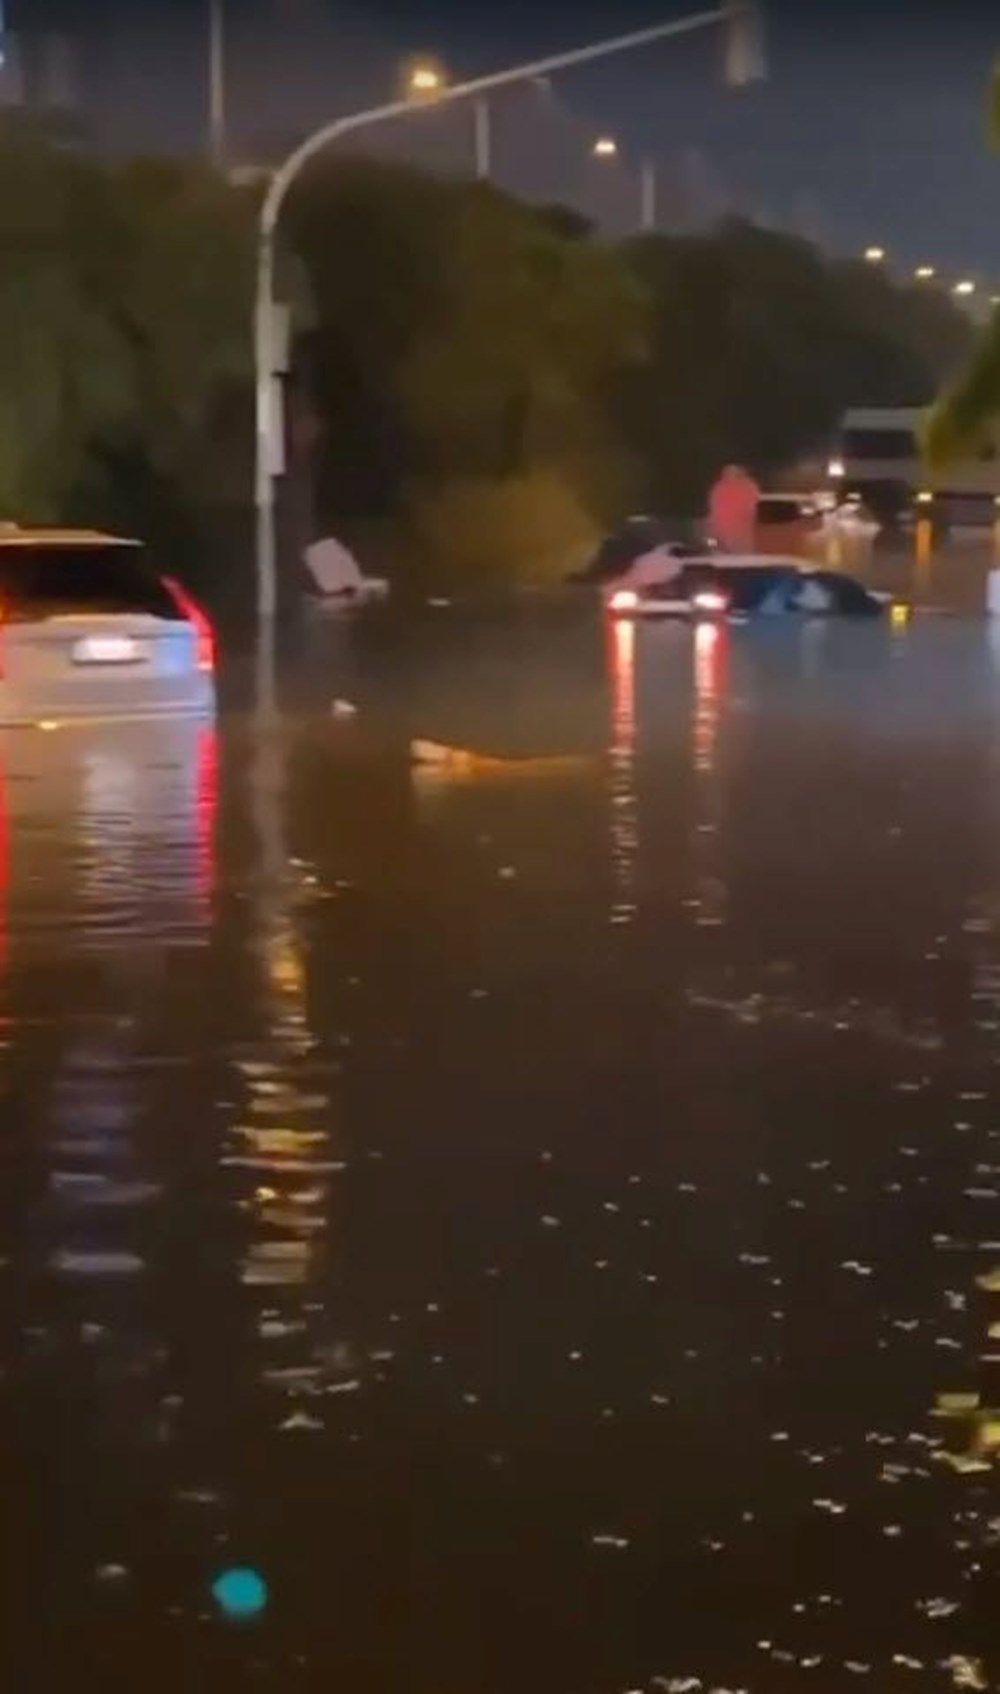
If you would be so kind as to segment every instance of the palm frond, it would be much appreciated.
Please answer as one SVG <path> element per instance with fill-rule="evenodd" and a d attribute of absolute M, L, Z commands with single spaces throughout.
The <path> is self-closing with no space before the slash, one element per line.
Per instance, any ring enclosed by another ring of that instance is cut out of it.
<path fill-rule="evenodd" d="M 936 467 L 946 464 L 981 445 L 1000 416 L 1000 312 L 996 312 L 983 333 L 968 365 L 956 382 L 945 392 L 930 410 L 925 420 L 922 442 L 924 456 L 930 465 Z"/>
<path fill-rule="evenodd" d="M 992 69 L 988 99 L 987 117 L 989 138 L 992 146 L 1000 149 L 1000 58 L 994 64 Z"/>

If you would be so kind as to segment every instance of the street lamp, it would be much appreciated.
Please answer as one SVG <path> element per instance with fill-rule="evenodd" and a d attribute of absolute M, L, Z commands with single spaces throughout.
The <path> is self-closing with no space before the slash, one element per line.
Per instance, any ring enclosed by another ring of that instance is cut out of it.
<path fill-rule="evenodd" d="M 876 245 L 871 245 L 866 248 L 864 252 L 864 258 L 866 262 L 873 264 L 879 264 L 885 261 L 886 256 L 886 252 L 883 247 Z"/>
<path fill-rule="evenodd" d="M 954 286 L 953 292 L 958 296 L 965 297 L 971 296 L 975 291 L 975 282 L 969 279 L 964 279 L 957 282 Z"/>
<path fill-rule="evenodd" d="M 406 75 L 406 89 L 412 99 L 425 99 L 439 94 L 445 86 L 446 82 L 444 73 L 440 66 L 431 61 L 423 60 L 411 64 Z"/>
<path fill-rule="evenodd" d="M 601 136 L 594 142 L 592 152 L 595 157 L 602 158 L 616 157 L 618 153 L 618 145 L 614 138 L 607 136 Z"/>
<path fill-rule="evenodd" d="M 936 274 L 935 267 L 926 264 L 916 267 L 914 274 L 916 280 L 921 281 L 932 280 Z"/>
<path fill-rule="evenodd" d="M 413 110 L 413 100 L 406 98 L 334 120 L 316 130 L 292 151 L 272 175 L 258 213 L 254 331 L 255 398 L 255 486 L 257 608 L 261 625 L 270 626 L 275 615 L 277 597 L 274 480 L 281 470 L 282 418 L 281 369 L 274 297 L 276 229 L 287 194 L 303 169 L 320 153 L 343 136 L 405 116 Z M 727 69 L 730 81 L 739 86 L 762 76 L 764 70 L 753 0 L 725 0 L 715 8 L 457 84 L 445 85 L 436 93 L 435 104 L 477 101 L 496 88 L 527 81 L 639 47 L 720 25 L 728 28 L 731 48 Z"/>

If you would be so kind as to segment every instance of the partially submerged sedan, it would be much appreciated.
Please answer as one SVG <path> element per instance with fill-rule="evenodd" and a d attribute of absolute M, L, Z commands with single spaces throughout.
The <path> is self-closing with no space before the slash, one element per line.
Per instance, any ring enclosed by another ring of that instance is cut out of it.
<path fill-rule="evenodd" d="M 606 596 L 607 610 L 615 617 L 635 618 L 658 617 L 733 618 L 737 620 L 801 615 L 820 616 L 877 617 L 884 611 L 889 599 L 842 573 L 805 567 L 794 560 L 734 556 L 730 558 L 693 561 L 683 564 L 665 585 L 643 589 L 618 587 Z"/>

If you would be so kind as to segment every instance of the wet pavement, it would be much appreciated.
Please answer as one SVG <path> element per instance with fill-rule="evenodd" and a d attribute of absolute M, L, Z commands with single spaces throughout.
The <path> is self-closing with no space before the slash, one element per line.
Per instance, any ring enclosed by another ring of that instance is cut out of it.
<path fill-rule="evenodd" d="M 9 736 L 2 750 L 0 1399 L 11 1688 L 64 1688 L 82 1673 L 109 1688 L 502 1694 L 988 1688 L 997 1681 L 1000 1386 L 1000 644 L 982 619 L 930 615 L 883 627 L 604 629 L 582 610 L 471 621 L 448 609 L 405 624 L 315 630 L 286 665 L 280 715 L 260 721 L 237 694 L 216 728 L 164 724 Z M 411 769 L 414 736 L 489 755 Z"/>

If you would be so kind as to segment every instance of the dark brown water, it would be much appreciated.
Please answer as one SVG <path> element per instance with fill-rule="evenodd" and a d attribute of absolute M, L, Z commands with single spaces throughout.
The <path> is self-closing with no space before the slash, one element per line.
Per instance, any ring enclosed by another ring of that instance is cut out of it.
<path fill-rule="evenodd" d="M 95 729 L 8 739 L 2 754 L 2 1483 L 12 1688 L 352 1689 L 352 1694 L 625 1694 L 625 1690 L 884 1691 L 994 1686 L 999 1673 L 997 1426 L 1000 1302 L 1000 657 L 984 621 L 927 617 L 898 628 L 601 631 L 587 616 L 471 625 L 446 612 L 404 631 L 322 632 L 288 665 L 283 716 L 267 728 L 236 707 L 214 733 L 193 728 Z M 227 1621 L 210 1592 L 220 1571 L 256 1569 L 269 1591 L 255 1622 Z M 413 773 L 406 752 L 413 735 L 475 748 L 503 762 Z M 330 715 L 337 695 L 359 703 L 353 720 Z"/>

